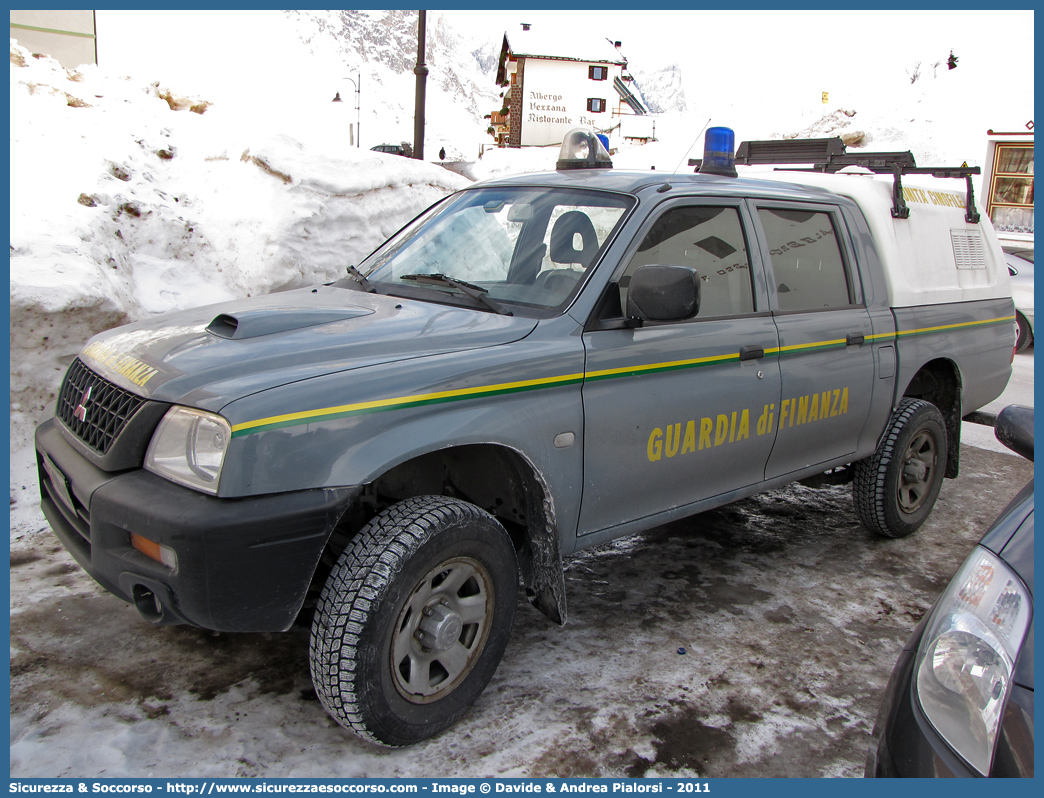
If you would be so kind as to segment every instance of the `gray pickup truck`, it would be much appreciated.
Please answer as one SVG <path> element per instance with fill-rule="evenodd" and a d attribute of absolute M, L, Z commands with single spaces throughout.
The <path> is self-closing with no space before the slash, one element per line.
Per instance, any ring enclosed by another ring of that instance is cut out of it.
<path fill-rule="evenodd" d="M 958 475 L 960 419 L 1000 395 L 1011 372 L 1015 316 L 1003 257 L 991 226 L 976 210 L 968 169 L 919 169 L 908 153 L 846 154 L 839 141 L 746 142 L 733 154 L 730 130 L 712 127 L 698 174 L 619 173 L 595 135 L 579 129 L 566 138 L 556 172 L 495 180 L 452 194 L 415 219 L 338 282 L 167 315 L 96 335 L 70 366 L 55 406 L 35 433 L 43 509 L 57 536 L 90 575 L 153 624 L 185 623 L 220 631 L 277 631 L 310 623 L 312 680 L 323 705 L 339 723 L 385 746 L 407 745 L 443 730 L 468 710 L 497 667 L 510 634 L 520 582 L 533 605 L 558 624 L 567 619 L 562 560 L 573 552 L 797 480 L 851 482 L 859 520 L 877 533 L 898 538 L 916 530 L 930 513 L 944 478 Z M 765 162 L 811 164 L 804 171 L 756 171 Z M 967 193 L 947 188 L 963 177 Z"/>

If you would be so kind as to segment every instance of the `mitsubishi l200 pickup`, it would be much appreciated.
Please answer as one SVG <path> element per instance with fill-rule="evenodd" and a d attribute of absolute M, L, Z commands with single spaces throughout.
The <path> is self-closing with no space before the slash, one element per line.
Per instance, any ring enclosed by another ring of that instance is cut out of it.
<path fill-rule="evenodd" d="M 183 311 L 103 332 L 91 339 L 67 371 L 56 404 L 35 433 L 43 509 L 57 536 L 92 577 L 154 624 L 182 623 L 224 632 L 277 631 L 310 624 L 310 668 L 321 703 L 341 725 L 387 746 L 409 745 L 439 732 L 465 713 L 493 675 L 510 635 L 520 582 L 533 605 L 558 624 L 567 618 L 562 560 L 573 552 L 798 480 L 851 482 L 857 516 L 871 531 L 894 538 L 912 534 L 929 516 L 944 478 L 958 475 L 961 419 L 1000 395 L 1011 373 L 1015 318 L 1005 261 L 991 225 L 975 206 L 969 168 L 918 168 L 909 153 L 847 153 L 839 139 L 745 143 L 734 153 L 730 129 L 710 128 L 698 174 L 617 172 L 593 131 L 575 130 L 564 140 L 557 171 L 482 182 L 438 201 L 335 283 Z M 796 170 L 749 173 L 765 163 L 790 164 Z"/>

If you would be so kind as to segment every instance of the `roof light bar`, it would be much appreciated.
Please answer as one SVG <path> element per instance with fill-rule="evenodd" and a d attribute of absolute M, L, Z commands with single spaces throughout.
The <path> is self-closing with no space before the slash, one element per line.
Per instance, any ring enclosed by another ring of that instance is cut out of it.
<path fill-rule="evenodd" d="M 712 174 L 730 177 L 737 177 L 737 172 L 735 166 L 735 135 L 732 129 L 725 127 L 711 127 L 706 131 L 704 157 L 698 173 L 705 174 Z"/>
<path fill-rule="evenodd" d="M 556 166 L 557 170 L 595 168 L 612 168 L 613 164 L 607 150 L 594 132 L 586 128 L 575 128 L 568 132 L 564 138 Z"/>

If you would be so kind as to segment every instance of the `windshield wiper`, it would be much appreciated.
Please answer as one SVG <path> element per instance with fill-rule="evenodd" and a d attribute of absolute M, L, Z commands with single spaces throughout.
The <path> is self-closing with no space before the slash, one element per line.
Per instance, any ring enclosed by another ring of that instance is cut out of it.
<path fill-rule="evenodd" d="M 377 293 L 377 291 L 367 279 L 353 264 L 347 267 L 347 274 L 353 278 L 359 285 L 362 290 L 369 293 Z"/>
<path fill-rule="evenodd" d="M 400 276 L 400 279 L 436 285 L 442 285 L 455 288 L 470 297 L 480 302 L 498 314 L 512 316 L 512 312 L 488 296 L 488 289 L 438 273 L 431 274 L 408 274 Z"/>

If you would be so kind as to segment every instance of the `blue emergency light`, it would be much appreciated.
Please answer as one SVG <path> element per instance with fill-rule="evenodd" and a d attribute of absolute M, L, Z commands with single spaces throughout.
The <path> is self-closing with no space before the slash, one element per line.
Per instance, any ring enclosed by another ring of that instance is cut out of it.
<path fill-rule="evenodd" d="M 712 174 L 731 177 L 737 177 L 737 172 L 735 166 L 735 135 L 732 129 L 725 127 L 711 127 L 706 131 L 704 156 L 699 170 L 701 174 Z"/>

